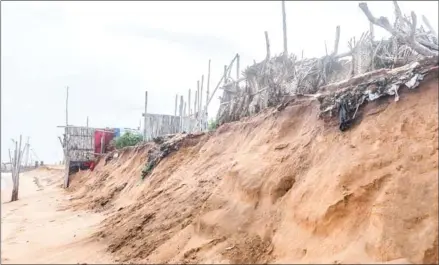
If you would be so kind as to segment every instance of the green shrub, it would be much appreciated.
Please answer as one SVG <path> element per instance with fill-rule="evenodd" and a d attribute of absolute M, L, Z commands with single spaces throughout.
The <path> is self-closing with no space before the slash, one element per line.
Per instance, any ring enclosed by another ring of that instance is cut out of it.
<path fill-rule="evenodd" d="M 115 147 L 118 149 L 129 146 L 134 146 L 143 141 L 143 137 L 142 135 L 137 133 L 133 133 L 128 131 L 129 132 L 125 132 L 121 137 L 117 138 L 114 142 Z"/>
<path fill-rule="evenodd" d="M 210 119 L 208 122 L 208 129 L 209 131 L 213 131 L 217 129 L 218 127 L 218 121 L 213 119 Z"/>

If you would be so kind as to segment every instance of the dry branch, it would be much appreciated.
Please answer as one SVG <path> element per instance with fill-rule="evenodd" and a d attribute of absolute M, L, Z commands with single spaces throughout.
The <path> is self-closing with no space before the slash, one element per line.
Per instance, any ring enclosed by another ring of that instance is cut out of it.
<path fill-rule="evenodd" d="M 408 45 L 412 48 L 418 53 L 425 56 L 437 56 L 438 53 L 430 50 L 419 43 L 412 37 L 415 33 L 416 29 L 414 29 L 412 25 L 416 23 L 411 23 L 412 30 L 411 35 L 407 35 L 407 33 L 398 30 L 391 26 L 387 18 L 385 17 L 381 17 L 378 19 L 373 16 L 366 3 L 363 2 L 358 5 L 370 22 L 385 29 L 395 37 L 402 42 Z M 403 20 L 399 7 L 395 0 L 394 2 L 395 8 L 395 12 L 399 21 Z M 414 13 L 412 11 L 412 19 Z"/>

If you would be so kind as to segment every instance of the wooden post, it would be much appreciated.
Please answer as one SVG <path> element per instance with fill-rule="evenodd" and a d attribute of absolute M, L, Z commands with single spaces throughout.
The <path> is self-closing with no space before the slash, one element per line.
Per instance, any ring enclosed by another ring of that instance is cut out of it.
<path fill-rule="evenodd" d="M 210 85 L 210 79 L 211 65 L 211 61 L 209 58 L 208 67 L 208 72 L 206 90 L 206 104 L 205 108 L 206 108 L 205 112 L 207 113 L 207 108 L 209 99 Z"/>
<path fill-rule="evenodd" d="M 200 82 L 201 81 L 197 80 L 197 114 L 198 112 L 197 116 L 199 119 L 200 105 Z"/>
<path fill-rule="evenodd" d="M 267 62 L 269 60 L 271 56 L 270 51 L 270 44 L 269 40 L 268 33 L 266 30 L 264 33 L 265 34 L 266 44 L 266 58 Z"/>
<path fill-rule="evenodd" d="M 213 98 L 215 94 L 215 93 L 223 81 L 223 80 L 225 77 L 225 75 L 223 75 L 221 79 L 218 82 L 215 88 L 210 96 L 210 97 L 206 105 L 207 105 L 207 108 Z M 236 59 L 236 55 L 232 60 L 229 65 L 229 69 L 231 67 Z M 226 68 L 225 70 L 227 70 Z M 227 69 L 227 66 L 226 67 Z"/>
<path fill-rule="evenodd" d="M 149 92 L 145 91 L 145 95 L 144 112 L 144 127 L 143 140 L 146 141 L 147 139 L 147 107 L 148 97 L 148 93 Z"/>
<path fill-rule="evenodd" d="M 338 51 L 339 44 L 340 34 L 340 26 L 337 26 L 336 29 L 336 34 L 335 38 L 334 47 L 332 54 L 332 56 L 333 56 L 337 55 Z"/>
<path fill-rule="evenodd" d="M 202 124 L 203 126 L 204 116 L 204 111 L 205 107 L 203 105 L 203 95 L 204 79 L 204 75 L 202 75 L 201 87 L 200 89 L 201 93 L 200 98 L 200 121 L 199 119 L 200 127 L 201 132 L 203 129 Z"/>
<path fill-rule="evenodd" d="M 196 118 L 197 108 L 197 106 L 198 102 L 197 104 L 198 96 L 198 90 L 199 89 L 195 90 L 194 105 L 194 111 L 193 109 L 194 113 L 192 114 L 194 114 L 194 118 Z"/>
<path fill-rule="evenodd" d="M 68 188 L 69 182 L 70 161 L 69 152 L 69 146 L 68 141 L 69 143 L 68 130 L 68 104 L 69 88 L 67 85 L 66 108 L 66 124 L 64 136 L 64 151 L 65 169 L 64 184 L 64 188 Z"/>
<path fill-rule="evenodd" d="M 238 81 L 240 74 L 240 57 L 238 53 L 236 56 L 237 59 L 236 64 L 237 62 L 236 67 L 236 78 Z"/>
<path fill-rule="evenodd" d="M 188 92 L 188 115 L 189 117 L 192 113 L 191 112 L 191 89 L 189 89 Z"/>
<path fill-rule="evenodd" d="M 204 80 L 204 76 L 203 74 L 201 78 L 200 95 L 200 122 L 200 124 L 203 118 L 203 108 L 204 110 L 203 103 L 203 90 Z"/>
<path fill-rule="evenodd" d="M 369 70 L 374 71 L 375 69 L 375 65 L 374 60 L 375 62 L 374 53 L 374 49 L 372 49 L 370 50 L 371 64 L 371 69 Z M 374 25 L 371 21 L 370 24 L 370 42 L 373 47 L 374 37 Z"/>
<path fill-rule="evenodd" d="M 176 94 L 175 99 L 175 107 L 174 116 L 177 116 L 177 106 L 178 98 L 178 94 Z"/>
<path fill-rule="evenodd" d="M 15 201 L 18 200 L 19 180 L 19 176 L 20 170 L 21 160 L 23 153 L 21 150 L 22 140 L 22 135 L 20 135 L 19 145 L 17 145 L 17 141 L 15 141 L 14 162 L 11 166 L 13 172 L 12 176 L 13 182 L 13 188 L 11 197 L 11 201 Z"/>
<path fill-rule="evenodd" d="M 282 10 L 283 28 L 283 36 L 284 52 L 284 56 L 288 56 L 287 39 L 287 32 L 286 19 L 285 2 L 286 1 L 282 0 Z"/>
<path fill-rule="evenodd" d="M 179 110 L 180 114 L 180 123 L 179 132 L 182 132 L 183 122 L 183 96 L 180 96 L 180 106 Z"/>
<path fill-rule="evenodd" d="M 17 169 L 16 165 L 18 156 L 17 153 L 18 145 L 17 141 L 15 141 L 15 145 L 14 156 L 13 162 L 11 166 L 12 172 L 13 188 L 11 197 L 11 201 L 16 201 L 17 199 L 17 194 L 16 196 L 17 191 L 16 188 L 17 176 L 16 178 L 17 173 Z"/>
<path fill-rule="evenodd" d="M 64 188 L 68 188 L 69 184 L 69 179 L 70 163 L 70 158 L 67 154 L 66 156 L 65 167 L 64 185 Z"/>

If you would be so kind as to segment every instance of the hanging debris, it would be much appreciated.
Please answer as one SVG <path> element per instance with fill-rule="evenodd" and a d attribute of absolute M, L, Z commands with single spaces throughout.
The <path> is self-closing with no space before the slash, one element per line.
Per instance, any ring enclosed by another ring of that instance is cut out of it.
<path fill-rule="evenodd" d="M 374 75 L 365 75 L 365 78 L 357 78 L 355 82 L 345 82 L 336 86 L 332 87 L 330 91 L 317 95 L 317 98 L 321 104 L 320 106 L 321 112 L 321 117 L 326 116 L 331 117 L 338 113 L 340 125 L 339 126 L 341 131 L 347 130 L 351 125 L 359 108 L 366 102 L 373 101 L 384 96 L 395 96 L 395 101 L 399 101 L 399 89 L 403 87 L 410 89 L 415 89 L 428 73 L 434 71 L 438 71 L 438 56 L 424 59 L 418 62 L 413 62 L 412 64 L 391 70 L 383 71 L 379 71 Z"/>
<path fill-rule="evenodd" d="M 170 154 L 178 150 L 185 139 L 190 138 L 194 138 L 199 136 L 204 133 L 192 134 L 181 133 L 179 134 L 171 134 L 155 138 L 154 137 L 155 146 L 148 151 L 148 158 L 146 163 L 141 173 L 142 181 L 146 177 L 151 174 L 154 168 L 159 164 L 161 160 L 168 156 Z"/>

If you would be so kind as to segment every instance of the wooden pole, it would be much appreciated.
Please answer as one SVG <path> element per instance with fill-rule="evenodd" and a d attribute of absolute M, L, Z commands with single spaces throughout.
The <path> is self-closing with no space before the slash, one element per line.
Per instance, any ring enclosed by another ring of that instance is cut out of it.
<path fill-rule="evenodd" d="M 200 123 L 203 117 L 203 108 L 204 110 L 203 103 L 203 92 L 204 80 L 204 76 L 203 74 L 201 78 L 200 95 L 200 112 L 201 114 L 200 119 Z"/>
<path fill-rule="evenodd" d="M 210 79 L 211 65 L 211 61 L 209 58 L 208 67 L 208 71 L 207 82 L 206 89 L 207 87 L 206 94 L 206 103 L 205 110 L 207 116 L 207 108 L 209 99 L 210 85 Z"/>
<path fill-rule="evenodd" d="M 145 91 L 145 95 L 144 112 L 144 131 L 143 136 L 144 134 L 143 140 L 146 141 L 147 139 L 147 107 L 148 97 L 148 93 L 149 92 Z"/>
<path fill-rule="evenodd" d="M 65 169 L 64 184 L 64 188 L 68 188 L 69 184 L 69 179 L 70 163 L 70 157 L 67 155 L 65 155 L 66 159 L 65 164 Z"/>
<path fill-rule="evenodd" d="M 19 176 L 21 169 L 21 162 L 23 154 L 23 151 L 21 150 L 22 142 L 22 135 L 20 135 L 19 145 L 18 154 L 19 154 L 18 161 L 18 166 L 17 164 L 18 169 L 16 173 L 16 200 L 18 200 L 19 186 Z"/>
<path fill-rule="evenodd" d="M 287 32 L 286 19 L 285 2 L 286 1 L 282 0 L 282 9 L 283 27 L 283 36 L 284 52 L 284 56 L 288 56 L 287 39 Z"/>
<path fill-rule="evenodd" d="M 224 85 L 228 84 L 227 83 L 227 73 L 228 69 L 227 65 L 224 65 L 224 73 L 223 77 L 224 81 Z"/>
<path fill-rule="evenodd" d="M 194 113 L 193 112 L 194 116 L 195 118 L 196 116 L 197 110 L 197 106 L 198 102 L 197 104 L 198 96 L 198 90 L 199 89 L 195 90 L 194 105 L 194 111 L 193 109 Z"/>
<path fill-rule="evenodd" d="M 183 96 L 180 96 L 180 105 L 179 109 L 180 115 L 180 125 L 179 132 L 183 131 L 182 130 L 183 124 Z"/>
<path fill-rule="evenodd" d="M 188 115 L 189 117 L 192 113 L 191 112 L 191 89 L 189 89 L 188 92 Z"/>
<path fill-rule="evenodd" d="M 64 188 L 68 188 L 69 182 L 70 161 L 69 152 L 69 145 L 68 140 L 69 142 L 68 131 L 69 133 L 68 126 L 68 102 L 69 92 L 69 88 L 67 85 L 66 89 L 67 93 L 66 94 L 66 126 L 64 136 L 64 151 L 65 169 L 64 184 Z"/>
<path fill-rule="evenodd" d="M 265 34 L 266 44 L 266 58 L 267 62 L 269 60 L 271 56 L 270 49 L 270 44 L 269 40 L 268 33 L 266 30 L 264 33 Z"/>
<path fill-rule="evenodd" d="M 336 29 L 336 34 L 335 38 L 334 47 L 332 54 L 332 56 L 333 56 L 337 55 L 338 51 L 339 44 L 340 34 L 340 26 L 337 26 Z"/>
<path fill-rule="evenodd" d="M 17 157 L 17 153 L 18 145 L 17 141 L 15 141 L 15 145 L 14 156 L 13 162 L 11 166 L 12 173 L 13 187 L 11 198 L 11 201 L 16 201 L 16 185 L 17 177 L 16 179 L 17 172 L 16 167 Z"/>
<path fill-rule="evenodd" d="M 213 98 L 215 94 L 215 93 L 223 81 L 224 77 L 225 78 L 224 74 L 221 79 L 218 82 L 215 88 L 212 93 L 212 95 L 210 95 L 210 97 L 206 105 L 208 106 Z M 229 69 L 232 66 L 234 61 L 235 61 L 236 57 L 236 55 L 232 60 L 229 65 Z"/>
<path fill-rule="evenodd" d="M 204 79 L 204 75 L 202 75 L 202 78 L 200 92 L 201 90 L 200 99 L 200 129 L 202 132 L 203 128 L 204 115 L 204 111 L 205 107 L 203 105 L 203 95 Z"/>
<path fill-rule="evenodd" d="M 240 74 L 240 57 L 238 53 L 236 56 L 237 60 L 236 58 L 237 62 L 236 60 L 237 63 L 236 66 L 236 78 L 238 81 Z"/>
<path fill-rule="evenodd" d="M 370 41 L 371 45 L 373 45 L 375 33 L 374 35 L 374 25 L 371 21 L 370 24 Z M 375 61 L 374 54 L 374 49 L 372 49 L 370 50 L 371 64 L 371 69 L 369 70 L 374 71 L 375 69 L 375 64 L 374 59 Z"/>
<path fill-rule="evenodd" d="M 175 107 L 174 116 L 177 116 L 177 108 L 178 98 L 178 94 L 176 94 L 175 99 Z"/>
<path fill-rule="evenodd" d="M 14 163 L 12 166 L 14 167 L 12 179 L 13 177 L 13 188 L 11 197 L 11 201 L 15 201 L 18 200 L 19 179 L 20 167 L 22 154 L 21 150 L 22 140 L 22 135 L 20 135 L 19 146 L 15 140 Z"/>
<path fill-rule="evenodd" d="M 200 109 L 200 82 L 201 81 L 197 80 L 197 113 L 199 113 Z M 199 117 L 199 114 L 197 114 L 197 117 Z"/>

